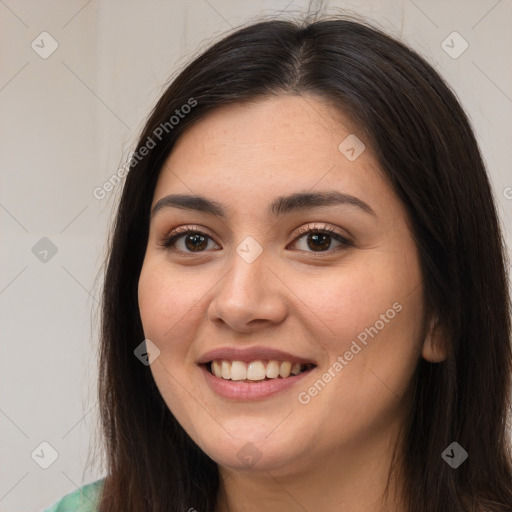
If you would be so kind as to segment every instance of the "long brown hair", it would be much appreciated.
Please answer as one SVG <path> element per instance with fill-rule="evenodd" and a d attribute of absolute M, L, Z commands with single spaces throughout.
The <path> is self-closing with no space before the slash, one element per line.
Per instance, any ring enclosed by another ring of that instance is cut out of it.
<path fill-rule="evenodd" d="M 103 293 L 99 388 L 100 409 L 107 470 L 100 512 L 117 512 L 214 510 L 219 486 L 218 465 L 202 452 L 178 423 L 158 392 L 149 367 L 142 364 L 133 353 L 144 337 L 137 301 L 137 287 L 148 238 L 150 208 L 159 172 L 181 133 L 219 106 L 279 94 L 313 94 L 335 105 L 363 130 L 381 166 L 406 209 L 419 251 L 428 311 L 439 319 L 447 340 L 448 358 L 440 364 L 419 359 L 414 378 L 414 396 L 401 457 L 406 476 L 404 509 L 413 512 L 511 511 L 512 477 L 509 430 L 512 362 L 510 331 L 510 311 L 504 246 L 489 181 L 470 123 L 450 88 L 429 64 L 407 46 L 366 23 L 338 16 L 312 21 L 265 20 L 239 28 L 199 55 L 173 80 L 153 110 L 143 130 L 128 172 L 110 241 Z M 468 452 L 469 458 L 455 470 L 442 459 L 441 454 L 454 440 Z M 184 115 L 171 121 L 177 109 Z"/>

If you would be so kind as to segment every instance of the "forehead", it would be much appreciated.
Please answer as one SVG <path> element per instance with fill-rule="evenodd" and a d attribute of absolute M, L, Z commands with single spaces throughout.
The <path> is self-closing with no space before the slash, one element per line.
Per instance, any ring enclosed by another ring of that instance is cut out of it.
<path fill-rule="evenodd" d="M 267 161 L 280 157 L 290 160 L 301 160 L 306 154 L 310 160 L 317 160 L 323 156 L 327 158 L 337 151 L 338 144 L 348 135 L 356 130 L 349 119 L 318 97 L 295 95 L 268 96 L 252 101 L 223 106 L 210 113 L 181 136 L 173 150 L 174 160 L 183 151 L 187 152 L 194 148 L 194 159 L 241 157 L 256 157 L 252 161 L 256 166 L 260 159 Z"/>
<path fill-rule="evenodd" d="M 387 184 L 374 159 L 368 144 L 358 158 L 350 160 L 342 151 L 355 135 L 359 141 L 364 138 L 351 121 L 323 100 L 314 96 L 284 95 L 267 97 L 254 101 L 223 106 L 210 113 L 186 131 L 178 140 L 161 171 L 155 192 L 153 204 L 169 192 L 192 193 L 242 202 L 249 198 L 258 198 L 268 203 L 273 197 L 297 191 L 332 188 L 355 195 L 372 195 L 368 188 L 376 188 L 375 195 L 382 194 Z"/>

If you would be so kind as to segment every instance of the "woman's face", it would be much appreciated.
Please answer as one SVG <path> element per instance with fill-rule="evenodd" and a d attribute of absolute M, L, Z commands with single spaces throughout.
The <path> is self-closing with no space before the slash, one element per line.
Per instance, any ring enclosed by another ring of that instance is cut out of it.
<path fill-rule="evenodd" d="M 350 454 L 387 447 L 407 411 L 406 396 L 418 358 L 431 355 L 422 336 L 424 321 L 423 290 L 417 250 L 408 227 L 404 209 L 380 171 L 368 145 L 363 149 L 364 138 L 342 115 L 333 116 L 333 109 L 314 96 L 282 96 L 219 108 L 186 132 L 179 140 L 161 171 L 153 199 L 149 239 L 139 282 L 138 297 L 145 336 L 161 351 L 150 367 L 164 401 L 188 434 L 213 459 L 224 468 L 262 470 L 283 474 Z M 180 228 L 177 238 L 167 248 L 163 244 Z"/>

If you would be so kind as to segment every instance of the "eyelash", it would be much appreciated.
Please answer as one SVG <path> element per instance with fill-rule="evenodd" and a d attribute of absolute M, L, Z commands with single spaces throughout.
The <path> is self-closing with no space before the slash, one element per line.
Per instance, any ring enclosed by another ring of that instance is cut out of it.
<path fill-rule="evenodd" d="M 313 233 L 317 233 L 329 235 L 337 241 L 341 243 L 341 246 L 332 250 L 329 249 L 325 251 L 306 251 L 316 256 L 320 256 L 324 254 L 331 254 L 355 245 L 352 241 L 338 233 L 333 229 L 328 226 L 324 226 L 320 228 L 316 226 L 307 225 L 298 230 L 292 244 L 296 242 L 306 234 Z M 170 233 L 159 245 L 170 251 L 181 252 L 190 255 L 204 254 L 207 251 L 199 251 L 195 252 L 191 251 L 179 251 L 173 247 L 172 247 L 177 240 L 187 234 L 199 234 L 204 236 L 213 240 L 209 235 L 195 228 L 188 226 L 181 226 Z"/>

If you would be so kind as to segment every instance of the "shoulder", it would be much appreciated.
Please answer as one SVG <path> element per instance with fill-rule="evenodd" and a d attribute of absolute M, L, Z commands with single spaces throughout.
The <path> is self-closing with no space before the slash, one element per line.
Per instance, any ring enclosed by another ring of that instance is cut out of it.
<path fill-rule="evenodd" d="M 49 507 L 43 510 L 42 512 L 73 512 L 77 511 L 84 512 L 97 512 L 97 502 L 105 479 L 103 478 L 94 482 L 87 484 L 80 488 L 66 495 Z"/>

